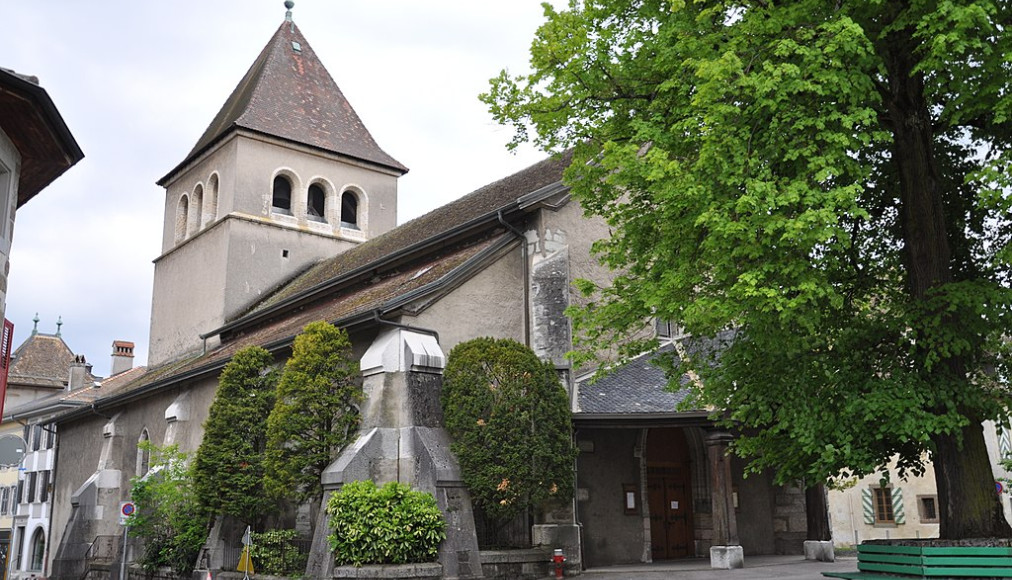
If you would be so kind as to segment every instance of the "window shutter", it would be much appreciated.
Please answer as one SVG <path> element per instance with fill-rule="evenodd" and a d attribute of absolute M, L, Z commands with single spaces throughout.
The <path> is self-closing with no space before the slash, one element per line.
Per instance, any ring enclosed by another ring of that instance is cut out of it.
<path fill-rule="evenodd" d="M 892 499 L 894 520 L 897 525 L 904 524 L 905 522 L 905 518 L 903 500 L 901 488 L 893 488 L 891 493 Z"/>
<path fill-rule="evenodd" d="M 861 494 L 863 513 L 865 525 L 874 525 L 875 519 L 872 490 L 868 488 L 861 489 Z"/>

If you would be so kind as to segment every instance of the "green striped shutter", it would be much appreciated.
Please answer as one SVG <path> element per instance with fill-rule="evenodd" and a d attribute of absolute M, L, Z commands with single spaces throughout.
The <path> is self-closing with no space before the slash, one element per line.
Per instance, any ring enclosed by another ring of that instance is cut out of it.
<path fill-rule="evenodd" d="M 897 525 L 905 524 L 905 517 L 902 493 L 900 488 L 893 488 L 891 491 L 891 495 L 892 499 L 894 520 Z"/>
<path fill-rule="evenodd" d="M 872 490 L 869 488 L 863 488 L 861 491 L 864 520 L 865 524 L 870 525 L 874 525 L 875 519 Z"/>

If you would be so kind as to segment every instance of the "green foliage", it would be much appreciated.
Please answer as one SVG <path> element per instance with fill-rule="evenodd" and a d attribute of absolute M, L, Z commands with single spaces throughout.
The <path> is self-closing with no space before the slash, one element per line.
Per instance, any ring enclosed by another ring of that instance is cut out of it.
<path fill-rule="evenodd" d="M 145 570 L 152 571 L 167 566 L 180 575 L 190 574 L 208 532 L 209 519 L 199 507 L 193 487 L 190 473 L 186 465 L 186 455 L 178 451 L 177 446 L 159 448 L 146 441 L 138 444 L 142 451 L 151 454 L 150 470 L 145 477 L 134 477 L 131 481 L 131 498 L 136 506 L 136 513 L 128 518 L 129 535 L 143 539 L 143 553 L 138 561 Z"/>
<path fill-rule="evenodd" d="M 391 482 L 378 489 L 372 481 L 356 481 L 345 484 L 340 491 L 330 497 L 326 509 L 333 532 L 328 537 L 337 565 L 392 564 L 420 563 L 436 561 L 440 544 L 445 538 L 445 522 L 433 496 L 429 493 L 411 490 L 409 486 L 396 482 Z"/>
<path fill-rule="evenodd" d="M 278 576 L 299 576 L 305 572 L 308 559 L 308 553 L 300 551 L 295 542 L 298 538 L 297 530 L 292 529 L 272 530 L 262 532 L 254 532 L 251 535 L 250 555 L 257 573 Z"/>
<path fill-rule="evenodd" d="M 737 329 L 717 365 L 705 351 L 673 363 L 673 379 L 689 365 L 701 375 L 696 402 L 728 410 L 727 422 L 748 427 L 736 447 L 755 469 L 774 468 L 780 480 L 821 481 L 842 471 L 860 475 L 874 472 L 897 453 L 901 468 L 919 470 L 924 451 L 934 452 L 936 472 L 950 478 L 940 489 L 942 505 L 973 505 L 974 509 L 942 511 L 942 535 L 972 533 L 1008 533 L 1008 528 L 985 514 L 996 506 L 976 453 L 971 474 L 952 452 L 982 419 L 1003 420 L 1009 413 L 1007 389 L 994 378 L 1010 376 L 1007 331 L 1012 304 L 1012 91 L 1008 91 L 1012 6 L 1008 0 L 838 2 L 833 0 L 719 2 L 572 0 L 567 11 L 545 6 L 546 18 L 531 47 L 531 75 L 496 77 L 484 99 L 497 119 L 516 128 L 515 143 L 530 140 L 547 149 L 575 148 L 566 180 L 586 211 L 606 219 L 615 235 L 594 247 L 603 262 L 617 270 L 613 283 L 599 290 L 584 284 L 589 304 L 572 312 L 584 349 L 577 361 L 620 342 L 650 316 L 672 321 L 699 338 Z M 649 345 L 630 342 L 622 350 L 628 356 Z M 957 504 L 958 493 L 975 499 Z"/>
<path fill-rule="evenodd" d="M 450 352 L 444 376 L 442 403 L 446 427 L 453 440 L 452 449 L 460 461 L 463 478 L 472 494 L 472 499 L 494 518 L 507 519 L 552 499 L 564 500 L 571 497 L 576 451 L 572 443 L 572 429 L 568 397 L 551 363 L 542 361 L 528 347 L 509 339 L 480 338 L 458 344 Z"/>
<path fill-rule="evenodd" d="M 275 390 L 280 372 L 275 369 L 273 355 L 259 347 L 251 346 L 237 352 L 221 373 L 216 394 L 204 426 L 205 434 L 194 460 L 194 487 L 201 505 L 212 514 L 231 516 L 249 524 L 260 525 L 266 515 L 276 510 L 276 503 L 264 491 L 265 466 L 264 461 L 267 439 L 267 419 L 275 403 Z"/>
<path fill-rule="evenodd" d="M 353 440 L 359 420 L 357 405 L 363 398 L 357 361 L 353 359 L 350 342 L 345 331 L 323 321 L 309 323 L 295 339 L 292 356 L 287 362 L 278 385 L 276 402 L 268 418 L 267 487 L 273 497 L 294 497 L 300 500 L 322 499 L 321 474 L 347 444 Z"/>

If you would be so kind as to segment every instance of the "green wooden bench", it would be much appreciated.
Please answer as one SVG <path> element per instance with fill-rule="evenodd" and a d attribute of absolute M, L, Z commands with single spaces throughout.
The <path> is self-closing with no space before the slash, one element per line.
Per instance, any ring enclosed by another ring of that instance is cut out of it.
<path fill-rule="evenodd" d="M 861 544 L 858 548 L 858 572 L 824 572 L 823 576 L 855 580 L 886 580 L 900 578 L 1012 578 L 1012 547 L 981 547 L 959 546 L 950 547 Z"/>

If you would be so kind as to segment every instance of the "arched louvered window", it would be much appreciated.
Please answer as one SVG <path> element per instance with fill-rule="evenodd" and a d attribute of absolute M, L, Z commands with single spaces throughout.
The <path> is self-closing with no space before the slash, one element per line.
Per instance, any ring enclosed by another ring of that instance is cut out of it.
<path fill-rule="evenodd" d="M 307 210 L 307 217 L 309 220 L 322 222 L 326 221 L 326 193 L 323 187 L 317 183 L 313 183 L 308 187 Z"/>
<path fill-rule="evenodd" d="M 292 184 L 288 177 L 281 175 L 274 177 L 272 199 L 272 211 L 291 215 L 291 204 Z"/>
<path fill-rule="evenodd" d="M 352 191 L 346 191 L 342 194 L 341 201 L 341 217 L 340 219 L 342 227 L 357 229 L 359 221 L 358 216 L 358 198 Z"/>

